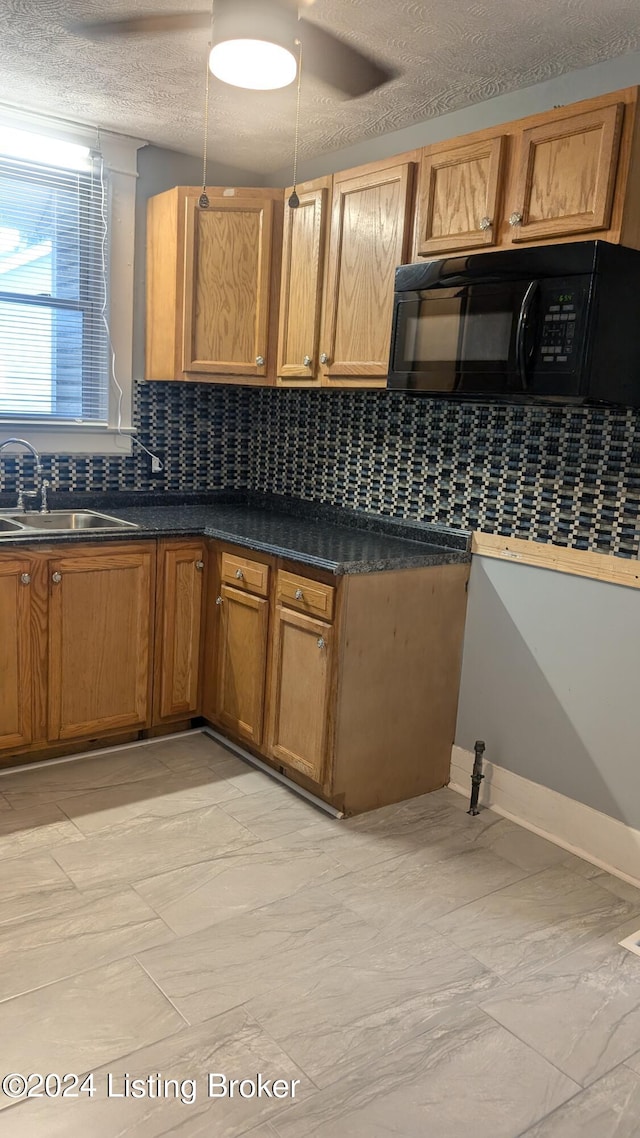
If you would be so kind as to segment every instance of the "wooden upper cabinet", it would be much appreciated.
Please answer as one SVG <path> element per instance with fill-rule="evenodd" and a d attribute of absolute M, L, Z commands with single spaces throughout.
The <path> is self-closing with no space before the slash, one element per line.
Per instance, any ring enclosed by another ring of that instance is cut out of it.
<path fill-rule="evenodd" d="M 32 565 L 30 559 L 12 554 L 0 556 L 0 692 L 0 750 L 12 749 L 28 745 L 32 740 L 33 700 L 33 677 L 31 661 Z"/>
<path fill-rule="evenodd" d="M 156 681 L 154 687 L 154 722 L 189 718 L 200 714 L 200 664 L 206 558 L 206 547 L 203 541 L 167 541 L 159 542 L 156 617 Z"/>
<path fill-rule="evenodd" d="M 397 267 L 408 260 L 411 247 L 414 161 L 404 161 L 393 165 L 369 167 L 365 172 L 351 171 L 335 174 L 334 181 L 328 275 L 325 297 L 320 360 L 325 381 L 337 386 L 363 386 L 363 380 L 375 381 L 364 386 L 385 386 L 388 369 L 395 272 Z"/>
<path fill-rule="evenodd" d="M 210 197 L 210 206 L 207 210 L 200 209 L 195 198 L 188 198 L 186 220 L 185 292 L 182 365 L 185 372 L 243 376 L 266 376 L 267 366 L 269 303 L 273 203 L 268 200 L 243 201 L 238 198 Z"/>
<path fill-rule="evenodd" d="M 48 562 L 49 586 L 49 715 L 48 738 L 52 741 L 85 737 L 119 729 L 149 727 L 151 720 L 151 657 L 153 638 L 155 549 L 149 542 L 137 544 L 61 549 L 59 555 Z"/>
<path fill-rule="evenodd" d="M 624 109 L 624 103 L 615 101 L 597 110 L 572 114 L 522 130 L 515 170 L 516 176 L 509 220 L 512 242 L 535 241 L 608 229 L 610 224 Z"/>
<path fill-rule="evenodd" d="M 319 365 L 318 352 L 322 298 L 331 178 L 324 178 L 298 186 L 299 208 L 291 209 L 287 204 L 292 188 L 285 190 L 282 272 L 280 299 L 280 316 L 278 346 L 277 374 L 281 383 L 306 381 L 319 383 Z"/>
<path fill-rule="evenodd" d="M 464 145 L 456 146 L 435 146 L 426 148 L 421 161 L 414 255 L 427 257 L 459 250 L 494 245 L 499 238 L 503 171 L 506 139 L 502 134 Z"/>

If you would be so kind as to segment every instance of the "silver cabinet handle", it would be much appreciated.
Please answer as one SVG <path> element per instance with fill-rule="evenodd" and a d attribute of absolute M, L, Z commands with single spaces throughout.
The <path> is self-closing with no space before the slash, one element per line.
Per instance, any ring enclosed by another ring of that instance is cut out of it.
<path fill-rule="evenodd" d="M 302 590 L 299 588 L 297 588 L 294 595 L 296 600 L 300 601 L 301 600 L 302 600 L 304 595 Z"/>
<path fill-rule="evenodd" d="M 25 572 L 20 575 L 20 580 L 23 585 L 29 585 L 31 582 L 31 576 L 29 573 Z"/>
<path fill-rule="evenodd" d="M 221 606 L 223 602 L 223 600 L 222 596 L 218 596 L 216 599 L 216 602 L 215 602 L 217 606 Z"/>
<path fill-rule="evenodd" d="M 481 230 L 485 231 L 491 228 L 492 224 L 491 219 L 487 216 L 483 216 L 480 221 L 480 226 Z"/>
<path fill-rule="evenodd" d="M 323 352 L 320 357 L 320 362 L 324 365 L 325 365 L 329 362 L 329 358 L 328 354 Z"/>
<path fill-rule="evenodd" d="M 243 572 L 239 567 L 236 571 L 235 575 L 236 579 L 240 580 L 244 579 L 244 574 Z"/>
<path fill-rule="evenodd" d="M 317 641 L 317 644 L 318 648 L 323 649 L 326 647 L 326 643 L 324 638 L 323 637 L 319 637 Z"/>
<path fill-rule="evenodd" d="M 523 220 L 523 216 L 521 212 L 514 211 L 509 218 L 509 226 L 514 227 L 521 225 Z"/>
<path fill-rule="evenodd" d="M 308 367 L 312 364 L 312 357 L 308 355 L 305 355 L 303 359 L 303 366 Z"/>
<path fill-rule="evenodd" d="M 259 355 L 256 358 L 256 364 L 259 368 L 260 367 L 264 366 L 265 360 L 263 356 Z"/>
<path fill-rule="evenodd" d="M 62 574 L 57 571 L 52 574 L 52 579 L 51 577 L 52 582 L 56 584 L 60 583 L 62 579 Z"/>
<path fill-rule="evenodd" d="M 195 567 L 197 571 L 202 571 L 204 567 L 204 561 L 200 560 L 196 560 L 195 563 Z"/>

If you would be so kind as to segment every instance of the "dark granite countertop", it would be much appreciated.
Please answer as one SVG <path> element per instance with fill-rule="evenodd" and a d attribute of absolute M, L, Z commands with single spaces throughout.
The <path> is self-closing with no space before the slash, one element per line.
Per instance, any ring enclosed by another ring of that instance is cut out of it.
<path fill-rule="evenodd" d="M 285 557 L 338 574 L 367 572 L 470 561 L 470 533 L 442 527 L 394 520 L 362 512 L 278 497 L 226 492 L 197 495 L 126 493 L 51 495 L 51 509 L 93 509 L 135 523 L 138 528 L 115 532 L 77 531 L 72 533 L 22 534 L 0 540 L 0 547 L 49 544 L 56 542 L 106 542 L 185 535 L 204 535 L 258 551 Z M 0 499 L 0 512 L 9 510 L 12 505 L 4 495 Z"/>

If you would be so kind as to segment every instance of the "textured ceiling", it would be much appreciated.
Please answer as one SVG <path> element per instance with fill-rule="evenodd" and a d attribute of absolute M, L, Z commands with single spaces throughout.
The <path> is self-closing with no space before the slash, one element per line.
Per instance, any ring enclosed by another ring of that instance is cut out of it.
<path fill-rule="evenodd" d="M 320 0 L 305 15 L 399 68 L 400 78 L 362 99 L 344 103 L 320 84 L 309 81 L 303 87 L 301 157 L 310 158 L 506 92 L 640 48 L 640 0 Z M 200 9 L 208 5 L 198 0 L 0 0 L 0 101 L 137 136 L 159 145 L 198 155 L 201 148 L 206 35 L 194 33 L 132 37 L 98 44 L 85 41 L 67 29 L 74 21 L 113 18 L 153 12 Z M 210 155 L 215 159 L 265 174 L 284 165 L 291 157 L 295 100 L 295 89 L 266 93 L 241 92 L 212 80 Z"/>

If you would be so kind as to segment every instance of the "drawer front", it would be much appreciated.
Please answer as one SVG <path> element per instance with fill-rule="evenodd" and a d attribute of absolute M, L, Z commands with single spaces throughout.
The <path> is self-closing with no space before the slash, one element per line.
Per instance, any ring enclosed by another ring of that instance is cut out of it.
<path fill-rule="evenodd" d="M 333 616 L 335 588 L 313 580 L 281 570 L 278 574 L 277 589 L 277 598 L 278 602 L 299 611 L 309 613 L 328 621 L 332 620 Z"/>
<path fill-rule="evenodd" d="M 221 579 L 224 583 L 257 595 L 266 596 L 268 591 L 268 582 L 269 566 L 238 555 L 223 552 L 221 559 Z"/>

